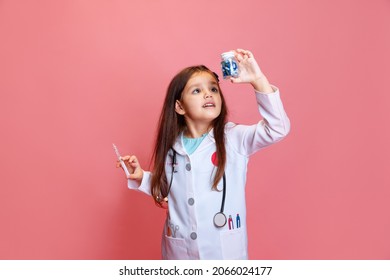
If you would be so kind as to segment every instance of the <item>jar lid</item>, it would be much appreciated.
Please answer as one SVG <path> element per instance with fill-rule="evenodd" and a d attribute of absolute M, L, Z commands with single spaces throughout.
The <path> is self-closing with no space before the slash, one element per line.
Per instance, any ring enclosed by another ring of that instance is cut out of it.
<path fill-rule="evenodd" d="M 221 54 L 222 59 L 225 59 L 223 60 L 230 58 L 235 56 L 233 55 L 235 55 L 233 51 L 228 51 L 230 52 L 225 52 Z"/>

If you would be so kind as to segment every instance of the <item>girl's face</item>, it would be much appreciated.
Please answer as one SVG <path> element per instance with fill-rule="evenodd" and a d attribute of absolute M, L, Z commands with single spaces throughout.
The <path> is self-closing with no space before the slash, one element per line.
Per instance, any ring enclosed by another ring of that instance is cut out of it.
<path fill-rule="evenodd" d="M 212 121 L 220 115 L 222 102 L 218 83 L 215 77 L 211 74 L 207 72 L 194 73 L 188 81 L 182 93 L 181 100 L 176 101 L 175 109 L 177 113 L 184 116 L 186 123 L 191 122 L 195 124 L 203 123 L 210 125 Z"/>

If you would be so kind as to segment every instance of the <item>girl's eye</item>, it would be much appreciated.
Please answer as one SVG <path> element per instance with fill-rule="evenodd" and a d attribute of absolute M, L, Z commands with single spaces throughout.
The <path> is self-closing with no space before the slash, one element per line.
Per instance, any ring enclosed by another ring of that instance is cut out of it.
<path fill-rule="evenodd" d="M 218 93 L 219 92 L 218 88 L 214 87 L 210 90 L 213 92 Z"/>
<path fill-rule="evenodd" d="M 191 93 L 196 94 L 200 93 L 200 90 L 198 89 L 194 89 L 196 90 L 192 90 L 194 91 Z"/>

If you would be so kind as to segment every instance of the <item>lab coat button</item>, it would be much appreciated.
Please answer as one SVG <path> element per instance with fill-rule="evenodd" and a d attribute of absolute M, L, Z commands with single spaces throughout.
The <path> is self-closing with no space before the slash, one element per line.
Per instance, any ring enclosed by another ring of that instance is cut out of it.
<path fill-rule="evenodd" d="M 193 198 L 189 198 L 188 200 L 188 204 L 192 206 L 194 203 L 195 202 Z"/>
<path fill-rule="evenodd" d="M 197 234 L 194 232 L 192 232 L 190 236 L 192 240 L 193 238 L 193 240 L 197 239 Z"/>
<path fill-rule="evenodd" d="M 191 170 L 191 165 L 192 164 L 188 163 L 186 165 L 186 170 L 189 171 Z"/>

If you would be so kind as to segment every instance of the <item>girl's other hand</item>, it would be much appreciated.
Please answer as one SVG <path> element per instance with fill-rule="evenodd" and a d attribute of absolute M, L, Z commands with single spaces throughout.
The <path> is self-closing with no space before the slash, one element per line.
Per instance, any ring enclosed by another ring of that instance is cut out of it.
<path fill-rule="evenodd" d="M 253 86 L 255 90 L 265 93 L 272 93 L 273 90 L 264 74 L 263 73 L 253 55 L 250 51 L 241 49 L 236 49 L 238 50 L 234 50 L 235 56 L 239 65 L 240 73 L 238 78 L 230 77 L 231 82 L 236 83 L 249 83 Z"/>
<path fill-rule="evenodd" d="M 140 181 L 142 181 L 143 176 L 143 172 L 144 172 L 140 165 L 138 160 L 136 156 L 132 155 L 132 156 L 127 155 L 122 157 L 121 158 L 125 164 L 130 174 L 131 175 L 127 178 L 130 179 Z M 117 164 L 117 168 L 122 167 L 118 159 Z"/>

